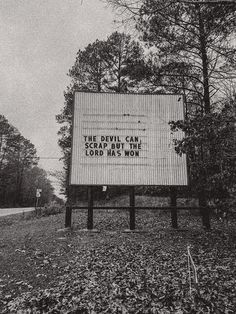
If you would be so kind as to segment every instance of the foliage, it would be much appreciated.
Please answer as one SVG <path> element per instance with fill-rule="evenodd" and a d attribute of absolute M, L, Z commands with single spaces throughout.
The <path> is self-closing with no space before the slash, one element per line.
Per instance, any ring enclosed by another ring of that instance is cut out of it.
<path fill-rule="evenodd" d="M 167 91 L 176 92 L 183 92 L 186 94 L 189 107 L 193 105 L 202 107 L 207 112 L 211 110 L 213 96 L 219 95 L 221 91 L 222 83 L 235 77 L 235 71 L 236 63 L 235 54 L 236 48 L 233 39 L 235 35 L 236 25 L 236 4 L 233 2 L 220 2 L 206 3 L 195 1 L 182 1 L 142 0 L 138 1 L 122 0 L 107 0 L 111 5 L 120 10 L 123 18 L 125 11 L 132 18 L 137 29 L 140 33 L 143 40 L 147 43 L 149 47 L 155 47 L 156 51 L 150 60 L 150 65 L 152 70 L 149 79 L 150 83 L 157 87 L 163 86 Z"/>
<path fill-rule="evenodd" d="M 60 194 L 65 194 L 66 188 L 66 175 L 65 170 L 53 170 L 55 171 L 50 171 L 49 173 L 51 176 L 56 178 L 59 183 L 60 187 Z"/>
<path fill-rule="evenodd" d="M 69 166 L 71 147 L 71 135 L 72 131 L 71 126 L 73 99 L 73 94 L 75 90 L 102 92 L 122 92 L 134 91 L 138 89 L 140 78 L 140 73 L 144 73 L 147 69 L 144 62 L 144 52 L 139 42 L 132 40 L 130 35 L 122 33 L 114 32 L 104 41 L 97 40 L 83 49 L 78 51 L 75 63 L 69 71 L 69 76 L 71 79 L 71 84 L 64 93 L 65 99 L 64 106 L 61 113 L 56 116 L 57 122 L 62 125 L 58 133 L 59 137 L 59 146 L 62 148 L 64 165 L 66 173 L 65 186 L 68 184 Z M 81 195 L 86 196 L 86 189 L 81 188 Z"/>
<path fill-rule="evenodd" d="M 235 113 L 236 103 L 235 97 L 225 104 L 219 111 L 203 115 L 201 111 L 192 118 L 185 121 L 171 121 L 172 132 L 181 129 L 185 134 L 184 139 L 175 142 L 177 154 L 188 154 L 191 184 L 199 193 L 203 189 L 208 192 L 208 198 L 214 198 L 218 206 L 223 206 L 223 203 L 232 209 L 235 207 L 236 193 L 236 133 L 235 127 L 236 117 Z"/>
<path fill-rule="evenodd" d="M 139 42 L 132 40 L 130 35 L 122 33 L 114 32 L 105 41 L 96 40 L 94 43 L 90 44 L 82 50 L 78 51 L 75 63 L 69 71 L 69 75 L 72 80 L 72 88 L 87 91 L 97 91 L 95 92 L 107 91 L 118 92 L 131 90 L 140 79 L 140 72 L 145 72 L 144 56 L 144 52 Z"/>
<path fill-rule="evenodd" d="M 65 207 L 63 205 L 57 204 L 53 202 L 52 203 L 46 204 L 42 207 L 37 208 L 36 213 L 37 216 L 39 217 L 43 217 L 47 216 L 54 215 L 64 212 Z"/>
<path fill-rule="evenodd" d="M 74 65 L 69 71 L 69 75 L 73 80 L 77 87 L 82 90 L 101 91 L 106 75 L 107 67 L 103 60 L 103 50 L 104 42 L 102 41 L 96 40 L 94 43 L 90 44 L 83 50 L 79 50 L 77 54 L 76 60 Z"/>
<path fill-rule="evenodd" d="M 54 193 L 54 189 L 49 179 L 48 178 L 47 173 L 45 170 L 38 167 L 34 167 L 29 171 L 25 171 L 24 182 L 23 191 L 24 195 L 23 200 L 26 205 L 26 203 L 30 204 L 35 205 L 35 198 L 37 188 L 42 190 L 40 198 L 39 205 L 47 204 L 49 202 L 54 198 L 53 191 Z"/>
<path fill-rule="evenodd" d="M 64 215 L 45 217 L 36 220 L 16 222 L 13 226 L 5 226 L 0 223 L 3 234 L 0 244 L 4 253 L 4 259 L 1 259 L 0 308 L 1 313 L 76 313 L 200 313 L 235 313 L 235 227 L 234 222 L 230 222 L 226 229 L 217 221 L 212 222 L 213 232 L 202 232 L 200 218 L 179 214 L 180 231 L 174 231 L 169 228 L 170 218 L 169 213 L 144 212 L 138 211 L 136 218 L 137 228 L 147 232 L 131 233 L 120 232 L 128 226 L 128 213 L 123 211 L 99 212 L 94 212 L 95 227 L 102 232 L 94 233 L 78 232 L 77 228 L 83 229 L 86 224 L 87 212 L 77 212 L 73 215 L 76 226 L 74 232 L 61 234 L 55 231 L 63 225 Z M 193 285 L 191 295 L 189 288 L 189 277 L 187 263 L 187 245 L 191 245 L 191 251 L 197 270 L 199 281 L 198 286 Z"/>
<path fill-rule="evenodd" d="M 198 192 L 202 199 L 201 204 L 205 204 L 204 187 L 210 197 L 214 197 L 218 207 L 235 206 L 235 182 L 233 178 L 235 174 L 235 157 L 232 152 L 235 147 L 235 131 L 233 123 L 235 116 L 229 106 L 224 106 L 227 98 L 222 101 L 223 91 L 226 91 L 231 84 L 235 86 L 236 54 L 236 48 L 234 39 L 236 27 L 236 2 L 212 1 L 185 1 L 139 0 L 135 1 L 123 0 L 107 0 L 111 5 L 120 11 L 123 19 L 126 13 L 127 20 L 131 18 L 142 39 L 150 50 L 148 65 L 150 70 L 147 78 L 149 91 L 153 92 L 164 91 L 175 93 L 183 93 L 186 100 L 186 122 L 172 122 L 173 130 L 180 128 L 186 132 L 187 138 L 177 143 L 176 149 L 178 153 L 188 153 L 190 176 L 193 189 Z"/>
<path fill-rule="evenodd" d="M 3 115 L 0 115 L 0 206 L 34 206 L 35 200 L 36 188 L 44 186 L 44 190 L 42 194 L 42 201 L 47 202 L 52 197 L 53 191 L 50 181 L 47 178 L 46 172 L 36 166 L 38 161 L 36 150 L 33 144 L 28 140 L 24 138 L 16 128 L 11 125 Z"/>

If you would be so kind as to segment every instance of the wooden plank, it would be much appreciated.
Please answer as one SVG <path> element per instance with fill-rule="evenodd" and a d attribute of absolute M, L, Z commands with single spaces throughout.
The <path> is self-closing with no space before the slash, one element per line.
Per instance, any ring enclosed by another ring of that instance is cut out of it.
<path fill-rule="evenodd" d="M 129 210 L 130 208 L 130 206 L 93 206 L 93 209 L 104 210 Z M 139 206 L 135 206 L 135 209 L 140 210 L 171 210 L 172 207 L 170 206 L 164 206 L 166 207 L 160 206 L 153 206 L 147 207 Z M 177 210 L 201 210 L 201 207 L 189 207 L 184 206 L 180 207 L 176 207 Z M 73 205 L 72 208 L 75 209 L 86 209 L 89 207 L 85 206 L 81 206 Z"/>

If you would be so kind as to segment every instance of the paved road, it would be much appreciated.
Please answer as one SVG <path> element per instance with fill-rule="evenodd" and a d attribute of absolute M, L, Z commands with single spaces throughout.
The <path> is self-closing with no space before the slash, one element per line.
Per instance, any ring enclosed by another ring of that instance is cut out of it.
<path fill-rule="evenodd" d="M 0 208 L 0 217 L 5 216 L 16 214 L 22 213 L 25 212 L 29 212 L 35 210 L 35 208 L 33 207 L 28 207 L 26 208 Z"/>

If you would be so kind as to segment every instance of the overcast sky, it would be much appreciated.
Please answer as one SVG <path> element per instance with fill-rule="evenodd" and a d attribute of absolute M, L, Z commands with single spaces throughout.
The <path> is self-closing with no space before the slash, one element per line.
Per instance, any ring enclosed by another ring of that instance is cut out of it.
<path fill-rule="evenodd" d="M 66 74 L 75 61 L 76 52 L 97 39 L 104 39 L 116 29 L 113 23 L 114 16 L 110 9 L 106 8 L 105 4 L 98 0 L 0 0 L 0 65 L 1 69 L 0 82 L 0 114 L 4 115 L 10 123 L 17 127 L 21 134 L 35 144 L 39 157 L 57 157 L 61 155 L 57 143 L 58 138 L 57 133 L 59 127 L 55 120 L 55 115 L 59 113 L 63 106 L 64 101 L 63 92 L 69 83 L 69 79 Z M 61 165 L 57 160 L 49 159 L 40 161 L 40 166 L 46 170 L 60 169 Z"/>

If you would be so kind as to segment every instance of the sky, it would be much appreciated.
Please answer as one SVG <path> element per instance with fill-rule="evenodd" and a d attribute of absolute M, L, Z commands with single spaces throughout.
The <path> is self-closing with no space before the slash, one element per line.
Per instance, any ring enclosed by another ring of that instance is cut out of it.
<path fill-rule="evenodd" d="M 64 102 L 63 93 L 70 81 L 67 73 L 75 61 L 77 51 L 98 39 L 104 39 L 117 29 L 113 22 L 115 18 L 114 13 L 101 0 L 0 0 L 0 89 L 0 114 L 4 115 L 12 125 L 16 127 L 24 137 L 30 140 L 36 147 L 38 156 L 42 158 L 38 165 L 48 171 L 58 170 L 62 169 L 62 162 L 56 159 L 48 159 L 61 157 L 60 149 L 57 143 L 58 139 L 57 132 L 60 126 L 56 123 L 55 116 L 62 110 Z"/>

